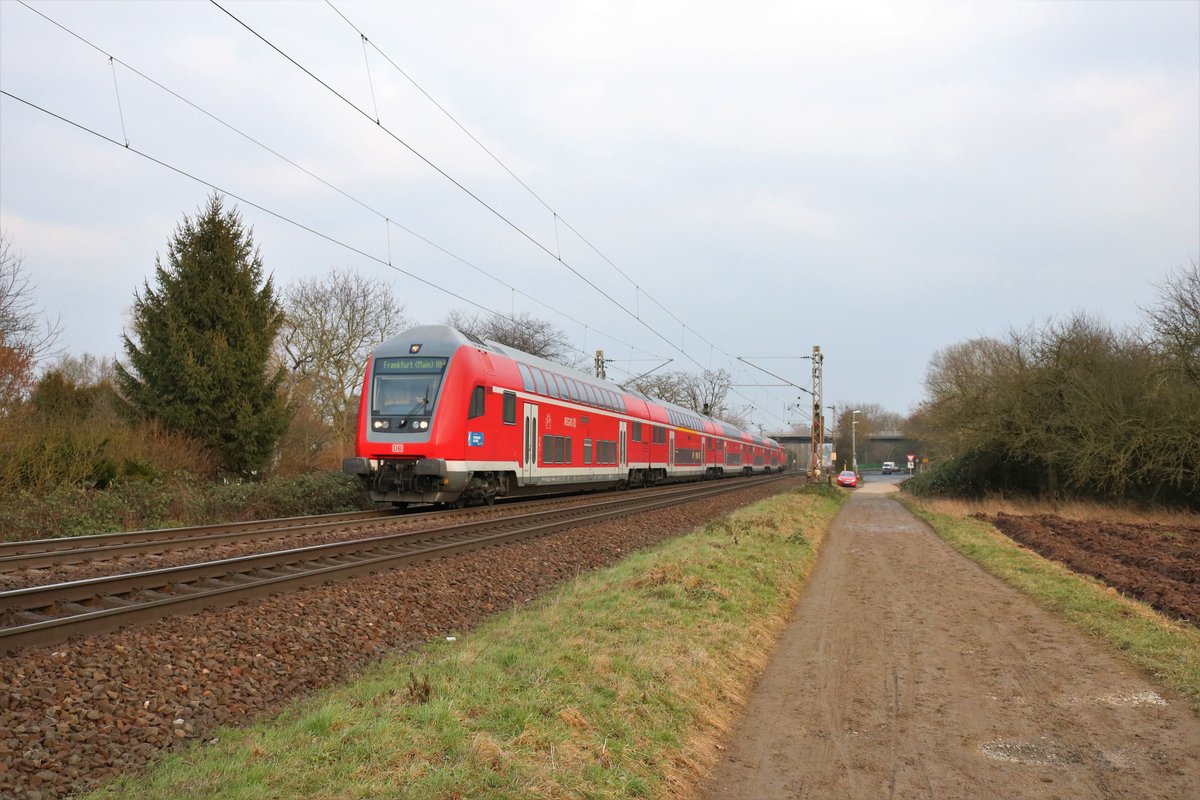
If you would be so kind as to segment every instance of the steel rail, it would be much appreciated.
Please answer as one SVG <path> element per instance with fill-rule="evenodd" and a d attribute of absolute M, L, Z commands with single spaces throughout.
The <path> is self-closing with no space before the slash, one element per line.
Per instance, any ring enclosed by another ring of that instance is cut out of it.
<path fill-rule="evenodd" d="M 564 528 L 596 523 L 638 512 L 645 512 L 783 479 L 785 475 L 766 478 L 695 485 L 663 494 L 607 497 L 595 504 L 554 509 L 366 539 L 320 545 L 124 575 L 0 592 L 0 612 L 13 623 L 0 629 L 0 652 L 61 642 L 73 635 L 98 633 L 169 616 L 236 604 L 242 600 L 431 558 L 549 533 Z M 46 619 L 39 611 L 64 614 Z"/>
<path fill-rule="evenodd" d="M 0 572 L 67 564 L 98 558 L 106 558 L 128 553 L 155 553 L 234 540 L 253 536 L 266 538 L 308 530 L 317 531 L 359 521 L 370 523 L 378 520 L 387 521 L 397 516 L 397 511 L 386 509 L 206 525 L 33 540 L 0 543 Z"/>
<path fill-rule="evenodd" d="M 0 543 L 0 574 L 19 570 L 53 567 L 131 555 L 148 555 L 253 539 L 269 539 L 338 529 L 348 523 L 360 522 L 366 526 L 384 524 L 400 519 L 419 522 L 425 519 L 444 520 L 477 511 L 480 507 L 449 511 L 444 509 L 414 512 L 391 509 L 362 511 L 183 527 Z M 518 504 L 524 506 L 563 502 L 562 496 L 535 498 Z M 667 491 L 678 486 L 670 485 L 656 491 Z"/>

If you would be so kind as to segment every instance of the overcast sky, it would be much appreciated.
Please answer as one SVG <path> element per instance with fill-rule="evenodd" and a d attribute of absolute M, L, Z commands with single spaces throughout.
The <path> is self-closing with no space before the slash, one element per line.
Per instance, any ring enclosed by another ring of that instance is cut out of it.
<path fill-rule="evenodd" d="M 184 214 L 194 214 L 214 185 L 235 199 L 278 286 L 342 267 L 392 286 L 414 322 L 439 323 L 450 309 L 529 312 L 562 328 L 580 351 L 605 350 L 618 381 L 671 357 L 670 369 L 725 368 L 742 384 L 778 382 L 736 360 L 739 355 L 808 388 L 812 345 L 825 352 L 825 404 L 873 403 L 906 414 L 920 401 L 929 357 L 945 346 L 1085 310 L 1115 326 L 1135 325 L 1166 275 L 1200 256 L 1200 2 L 934 2 L 930 3 L 450 1 L 368 2 L 0 2 L 0 89 L 0 131 L 0 226 L 23 258 L 45 312 L 62 318 L 66 352 L 116 356 L 131 302 Z M 793 388 L 739 386 L 733 400 L 769 431 L 806 418 L 810 399 Z"/>

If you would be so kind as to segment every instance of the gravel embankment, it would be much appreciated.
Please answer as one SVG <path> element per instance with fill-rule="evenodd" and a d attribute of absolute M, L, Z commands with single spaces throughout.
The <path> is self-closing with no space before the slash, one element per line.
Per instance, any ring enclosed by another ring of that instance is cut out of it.
<path fill-rule="evenodd" d="M 798 480 L 788 480 L 637 517 L 563 532 L 502 547 L 448 557 L 410 567 L 300 591 L 210 613 L 160 621 L 154 624 L 0 658 L 0 796 L 32 800 L 62 797 L 119 774 L 135 772 L 160 753 L 209 736 L 221 724 L 242 724 L 310 691 L 350 677 L 385 654 L 472 628 L 489 614 L 529 600 L 573 575 L 615 562 L 633 550 L 646 547 L 758 499 L 798 485 Z"/>

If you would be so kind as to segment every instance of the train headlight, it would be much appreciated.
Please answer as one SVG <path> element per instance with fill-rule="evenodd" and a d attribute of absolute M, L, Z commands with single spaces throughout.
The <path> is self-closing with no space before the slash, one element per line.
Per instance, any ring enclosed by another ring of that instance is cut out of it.
<path fill-rule="evenodd" d="M 377 419 L 373 421 L 373 428 L 376 430 L 384 430 L 389 428 L 389 420 Z"/>
<path fill-rule="evenodd" d="M 416 421 L 415 426 L 419 429 L 424 430 L 428 428 L 429 424 L 428 420 L 421 420 L 417 422 Z"/>

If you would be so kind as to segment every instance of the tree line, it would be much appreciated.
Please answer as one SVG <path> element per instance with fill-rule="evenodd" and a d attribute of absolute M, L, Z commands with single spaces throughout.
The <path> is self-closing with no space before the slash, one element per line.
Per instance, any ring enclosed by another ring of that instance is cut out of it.
<path fill-rule="evenodd" d="M 1085 314 L 1009 332 L 1007 336 L 977 338 L 945 348 L 932 357 L 925 380 L 926 399 L 909 423 L 940 457 L 938 465 L 910 486 L 917 492 L 950 494 L 1025 493 L 1054 497 L 1095 498 L 1169 503 L 1200 507 L 1200 268 L 1195 261 L 1167 277 L 1158 287 L 1157 302 L 1144 310 L 1141 326 L 1121 331 Z"/>
<path fill-rule="evenodd" d="M 195 215 L 186 215 L 169 239 L 164 256 L 156 257 L 153 275 L 134 294 L 130 324 L 123 336 L 124 360 L 63 355 L 55 350 L 61 327 L 40 319 L 20 257 L 5 237 L 0 244 L 0 486 L 37 491 L 65 483 L 103 487 L 121 478 L 161 477 L 181 471 L 223 478 L 254 479 L 271 472 L 293 474 L 337 467 L 352 448 L 366 357 L 379 342 L 413 324 L 388 286 L 339 268 L 322 278 L 302 279 L 280 290 L 267 272 L 251 231 L 220 195 L 212 195 Z M 528 314 L 503 317 L 452 311 L 443 322 L 464 331 L 576 368 L 591 366 L 561 330 Z M 721 371 L 699 375 L 677 372 L 646 376 L 628 386 L 688 408 L 739 421 L 725 402 L 730 377 Z M 40 375 L 36 366 L 57 357 Z"/>

